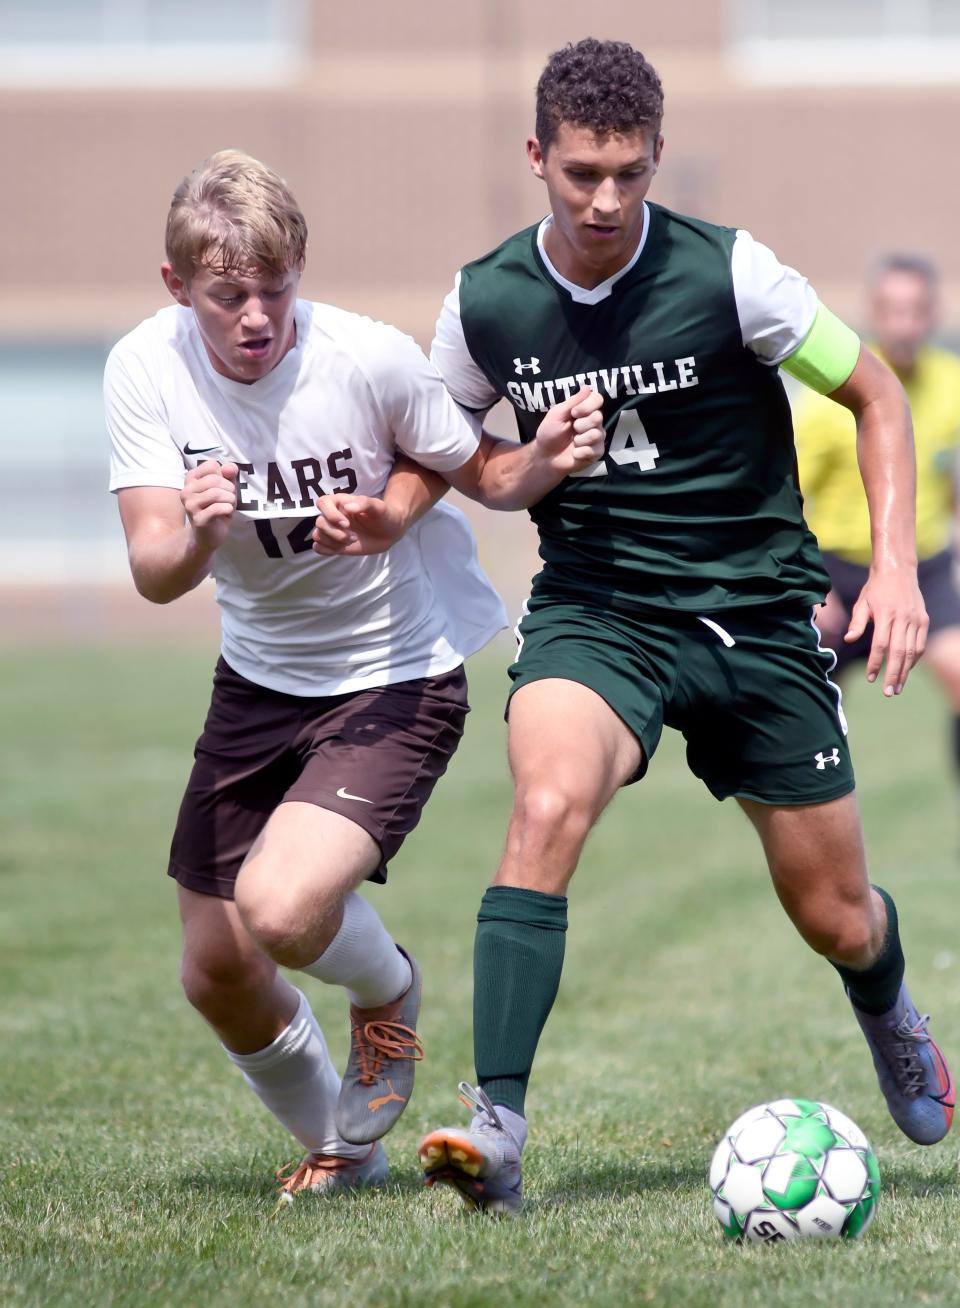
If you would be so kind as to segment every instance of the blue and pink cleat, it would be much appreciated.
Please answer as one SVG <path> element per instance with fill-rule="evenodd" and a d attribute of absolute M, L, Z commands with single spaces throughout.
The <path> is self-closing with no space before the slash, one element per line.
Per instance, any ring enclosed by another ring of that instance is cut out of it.
<path fill-rule="evenodd" d="M 855 1015 L 869 1045 L 880 1085 L 892 1117 L 903 1133 L 916 1143 L 929 1146 L 942 1140 L 950 1129 L 955 1103 L 954 1085 L 946 1060 L 927 1030 L 929 1016 L 920 1016 L 910 999 L 906 987 L 902 985 L 895 1006 L 885 1013 L 874 1016 L 854 1008 Z"/>

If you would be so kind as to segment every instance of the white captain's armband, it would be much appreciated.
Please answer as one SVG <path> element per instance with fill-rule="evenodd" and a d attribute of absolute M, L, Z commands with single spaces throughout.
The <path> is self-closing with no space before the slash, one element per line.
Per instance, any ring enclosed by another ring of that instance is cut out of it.
<path fill-rule="evenodd" d="M 828 395 L 848 380 L 856 365 L 860 351 L 860 340 L 856 333 L 821 303 L 818 307 L 814 322 L 799 348 L 781 362 L 780 366 L 793 377 L 820 394 Z"/>

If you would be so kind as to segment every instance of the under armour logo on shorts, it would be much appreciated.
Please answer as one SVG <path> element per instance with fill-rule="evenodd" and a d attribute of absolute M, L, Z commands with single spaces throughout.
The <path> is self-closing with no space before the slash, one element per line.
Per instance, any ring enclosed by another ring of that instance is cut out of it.
<path fill-rule="evenodd" d="M 831 763 L 835 766 L 839 766 L 840 760 L 838 747 L 834 747 L 831 753 L 826 755 L 821 751 L 815 755 L 816 766 L 817 770 L 825 770 L 827 763 Z"/>

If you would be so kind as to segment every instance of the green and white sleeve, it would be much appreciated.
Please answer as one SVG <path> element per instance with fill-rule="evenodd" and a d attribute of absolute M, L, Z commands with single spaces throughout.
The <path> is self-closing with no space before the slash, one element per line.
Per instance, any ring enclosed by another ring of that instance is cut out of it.
<path fill-rule="evenodd" d="M 458 271 L 453 288 L 444 300 L 438 320 L 429 359 L 439 373 L 449 393 L 478 433 L 487 412 L 502 397 L 474 360 L 467 345 L 460 316 L 460 287 L 461 277 Z"/>
<path fill-rule="evenodd" d="M 820 394 L 828 394 L 847 381 L 856 364 L 861 344 L 857 335 L 820 302 L 806 278 L 792 268 L 779 262 L 772 251 L 743 230 L 738 231 L 731 258 L 733 286 L 744 344 L 765 364 L 780 367 Z"/>

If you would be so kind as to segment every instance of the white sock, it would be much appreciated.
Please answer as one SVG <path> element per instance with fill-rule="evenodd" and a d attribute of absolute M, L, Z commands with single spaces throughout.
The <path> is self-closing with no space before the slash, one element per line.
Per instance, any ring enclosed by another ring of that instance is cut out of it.
<path fill-rule="evenodd" d="M 226 1049 L 230 1060 L 240 1068 L 246 1082 L 268 1110 L 308 1151 L 357 1158 L 366 1157 L 369 1145 L 354 1146 L 344 1141 L 336 1131 L 334 1114 L 340 1087 L 340 1078 L 331 1062 L 323 1034 L 304 994 L 298 991 L 299 1005 L 290 1025 L 267 1047 L 251 1054 L 239 1054 Z"/>
<path fill-rule="evenodd" d="M 410 965 L 386 930 L 372 905 L 353 891 L 344 901 L 342 926 L 319 959 L 299 970 L 321 981 L 345 987 L 352 1004 L 363 1009 L 380 1007 L 397 999 L 409 988 L 412 978 Z"/>
<path fill-rule="evenodd" d="M 528 1126 L 526 1118 L 522 1115 L 502 1105 L 495 1104 L 494 1108 L 504 1127 L 513 1138 L 520 1152 L 522 1152 L 527 1138 Z"/>

